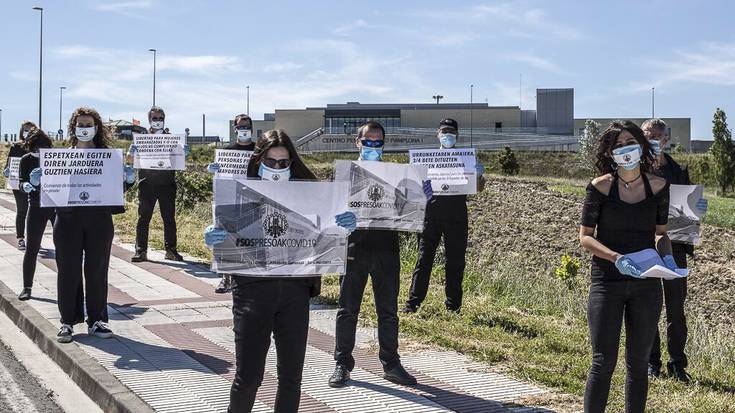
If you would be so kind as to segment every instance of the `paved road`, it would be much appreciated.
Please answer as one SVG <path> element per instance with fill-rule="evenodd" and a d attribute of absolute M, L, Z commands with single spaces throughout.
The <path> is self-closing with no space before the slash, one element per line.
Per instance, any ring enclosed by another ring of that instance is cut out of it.
<path fill-rule="evenodd" d="M 46 413 L 59 413 L 64 412 L 50 398 L 47 390 L 42 387 L 36 380 L 21 364 L 4 344 L 0 341 L 0 412 L 27 413 L 41 412 Z"/>

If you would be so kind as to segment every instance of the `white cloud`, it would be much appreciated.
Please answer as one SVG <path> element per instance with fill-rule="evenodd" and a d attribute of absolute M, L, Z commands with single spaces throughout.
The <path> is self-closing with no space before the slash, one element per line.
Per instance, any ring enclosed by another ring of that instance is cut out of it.
<path fill-rule="evenodd" d="M 135 0 L 131 1 L 113 1 L 99 2 L 98 0 L 92 8 L 99 11 L 105 11 L 123 13 L 142 10 L 151 8 L 154 5 L 152 1 L 148 0 Z"/>
<path fill-rule="evenodd" d="M 348 36 L 358 29 L 362 29 L 370 27 L 375 27 L 368 24 L 364 19 L 358 19 L 349 23 L 340 25 L 333 29 L 333 34 L 340 36 Z"/>
<path fill-rule="evenodd" d="M 505 57 L 509 60 L 525 63 L 536 69 L 555 74 L 564 75 L 569 74 L 558 65 L 549 59 L 538 56 L 532 53 L 513 53 Z"/>

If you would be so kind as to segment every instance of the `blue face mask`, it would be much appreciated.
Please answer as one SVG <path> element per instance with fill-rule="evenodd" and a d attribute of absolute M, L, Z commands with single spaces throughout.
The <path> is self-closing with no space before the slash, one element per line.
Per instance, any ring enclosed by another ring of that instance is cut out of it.
<path fill-rule="evenodd" d="M 618 166 L 622 167 L 627 170 L 631 170 L 635 168 L 640 162 L 642 154 L 642 150 L 640 144 L 635 144 L 619 148 L 613 150 L 612 155 L 615 162 Z"/>
<path fill-rule="evenodd" d="M 658 157 L 661 153 L 662 149 L 658 140 L 650 140 L 649 143 L 651 147 L 651 152 L 653 153 L 654 157 Z"/>
<path fill-rule="evenodd" d="M 258 173 L 262 180 L 275 181 L 273 182 L 288 181 L 290 178 L 290 168 L 279 169 L 275 169 L 268 167 L 261 163 Z"/>
<path fill-rule="evenodd" d="M 362 160 L 371 161 L 380 161 L 382 157 L 382 148 L 378 148 L 368 147 L 362 146 L 360 154 Z"/>
<path fill-rule="evenodd" d="M 456 135 L 454 134 L 445 133 L 439 135 L 439 139 L 442 147 L 445 148 L 452 148 L 456 145 L 457 139 Z"/>

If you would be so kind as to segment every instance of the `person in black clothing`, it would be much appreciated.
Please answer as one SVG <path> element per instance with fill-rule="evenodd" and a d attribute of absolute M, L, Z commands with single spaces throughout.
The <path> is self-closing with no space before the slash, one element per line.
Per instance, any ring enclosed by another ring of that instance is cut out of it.
<path fill-rule="evenodd" d="M 15 224 L 16 228 L 17 246 L 20 251 L 26 249 L 25 234 L 25 227 L 26 217 L 29 207 L 28 194 L 18 188 L 12 188 L 13 193 L 16 205 L 16 220 Z M 7 180 L 10 175 L 10 171 L 9 166 L 11 157 L 23 157 L 28 151 L 25 145 L 26 140 L 32 132 L 38 129 L 36 125 L 30 121 L 24 121 L 21 126 L 19 133 L 19 141 L 10 147 L 3 174 Z"/>
<path fill-rule="evenodd" d="M 108 325 L 107 302 L 109 262 L 114 231 L 112 215 L 124 212 L 124 207 L 93 206 L 57 207 L 53 234 L 58 272 L 58 305 L 60 312 L 62 325 L 57 335 L 57 341 L 67 343 L 72 341 L 73 326 L 84 321 L 85 303 L 89 335 L 109 339 L 113 334 Z M 68 134 L 72 148 L 85 149 L 110 149 L 110 132 L 104 125 L 98 112 L 92 108 L 80 107 L 74 111 L 69 121 Z M 129 186 L 134 180 L 134 169 L 125 166 L 125 183 Z M 31 183 L 36 175 L 40 179 L 41 170 L 37 169 L 31 172 Z M 84 284 L 81 278 L 84 273 Z"/>
<path fill-rule="evenodd" d="M 45 229 L 49 220 L 53 226 L 55 213 L 54 208 L 40 207 L 40 198 L 37 189 L 39 182 L 31 179 L 31 172 L 40 167 L 39 152 L 40 148 L 51 148 L 53 144 L 51 139 L 40 129 L 34 129 L 26 140 L 26 146 L 29 152 L 21 158 L 19 173 L 20 188 L 28 196 L 30 205 L 27 216 L 27 223 L 28 239 L 23 261 L 23 289 L 18 298 L 22 300 L 30 299 L 36 266 L 36 262 Z"/>
<path fill-rule="evenodd" d="M 459 312 L 462 302 L 462 285 L 465 267 L 465 257 L 468 235 L 467 195 L 452 195 L 446 196 L 436 195 L 431 198 L 427 206 L 423 233 L 418 235 L 419 256 L 415 266 L 408 300 L 401 312 L 408 313 L 415 313 L 426 297 L 437 248 L 443 236 L 446 257 L 445 270 L 446 275 L 445 288 L 446 299 L 445 304 L 447 310 Z M 453 119 L 442 119 L 437 130 L 437 137 L 440 142 L 440 150 L 454 148 L 457 142 L 458 134 L 458 123 Z M 482 176 L 485 168 L 477 162 L 478 192 L 482 191 L 484 183 Z"/>
<path fill-rule="evenodd" d="M 175 170 L 157 170 L 141 169 L 138 171 L 139 179 L 138 189 L 139 193 L 138 218 L 136 230 L 136 252 L 130 261 L 135 262 L 147 261 L 147 253 L 150 221 L 152 217 L 156 202 L 158 202 L 164 230 L 165 259 L 183 262 L 183 258 L 177 251 L 177 233 L 175 217 L 176 183 Z M 165 127 L 165 114 L 162 108 L 155 106 L 147 113 L 150 125 L 149 133 L 154 134 L 168 133 Z M 128 158 L 130 162 L 136 150 L 135 144 L 129 147 Z"/>
<path fill-rule="evenodd" d="M 319 294 L 321 283 L 320 277 L 250 277 L 242 275 L 232 275 L 233 305 L 233 319 L 236 349 L 236 373 L 231 389 L 229 411 L 235 413 L 252 411 L 258 389 L 263 379 L 266 358 L 270 344 L 270 338 L 273 333 L 277 352 L 278 386 L 274 409 L 276 413 L 296 413 L 299 408 L 302 373 L 306 348 L 309 319 L 309 300 Z M 304 164 L 286 133 L 281 130 L 270 130 L 259 138 L 252 158 L 248 166 L 248 176 L 276 182 L 292 179 L 307 180 L 316 180 L 315 176 Z M 205 231 L 205 244 L 212 246 L 226 240 L 227 230 L 210 226 Z M 347 212 L 336 217 L 337 225 L 353 231 L 357 220 L 353 213 Z"/>
<path fill-rule="evenodd" d="M 669 355 L 667 366 L 668 375 L 684 382 L 689 382 L 689 376 L 686 372 L 688 361 L 685 352 L 685 347 L 688 333 L 684 306 L 687 293 L 687 277 L 673 280 L 662 280 L 666 313 L 666 321 L 667 347 Z M 660 119 L 651 119 L 643 122 L 642 129 L 651 146 L 654 157 L 656 161 L 654 173 L 673 185 L 691 185 L 688 168 L 683 168 L 669 155 L 664 152 L 669 139 L 665 122 Z M 661 357 L 661 341 L 657 330 L 655 335 L 648 368 L 649 375 L 653 377 L 660 377 L 662 364 Z M 687 268 L 687 254 L 693 254 L 693 246 L 678 242 L 672 242 L 673 257 L 679 267 Z M 697 207 L 703 215 L 706 211 L 708 206 L 707 200 L 703 198 L 697 201 Z"/>
<path fill-rule="evenodd" d="M 339 308 L 336 319 L 336 341 L 334 353 L 336 367 L 328 382 L 329 386 L 337 388 L 345 386 L 356 363 L 352 354 L 355 344 L 355 337 L 359 312 L 368 277 L 371 276 L 378 322 L 379 357 L 384 369 L 384 378 L 397 384 L 410 385 L 416 384 L 416 379 L 404 369 L 400 362 L 398 336 L 399 330 L 397 304 L 400 282 L 399 236 L 397 231 L 381 230 L 357 230 L 351 234 L 348 240 L 348 250 L 346 274 L 340 278 Z M 378 123 L 370 120 L 358 130 L 356 144 L 360 152 L 360 161 L 381 161 L 385 139 L 385 129 Z M 424 190 L 429 199 L 431 190 L 430 181 L 425 181 Z"/>
<path fill-rule="evenodd" d="M 247 114 L 240 114 L 235 117 L 233 128 L 236 135 L 236 141 L 224 147 L 223 149 L 236 150 L 252 151 L 256 148 L 252 138 L 252 120 Z M 223 274 L 219 284 L 215 289 L 215 293 L 225 293 L 231 291 L 231 276 L 228 274 Z M 207 170 L 211 173 L 215 173 L 219 170 L 220 165 L 214 162 L 208 165 Z"/>
<path fill-rule="evenodd" d="M 630 121 L 615 121 L 610 124 L 600 137 L 597 154 L 597 168 L 603 175 L 595 179 L 588 185 L 581 218 L 580 235 L 581 245 L 593 254 L 591 269 L 591 283 L 588 305 L 588 319 L 592 349 L 592 365 L 588 376 L 584 399 L 584 410 L 588 413 L 605 412 L 612 376 L 617 362 L 621 325 L 625 320 L 626 336 L 625 351 L 627 371 L 625 387 L 626 413 L 642 413 L 645 409 L 648 390 L 647 365 L 661 308 L 662 294 L 658 279 L 645 279 L 639 266 L 627 255 L 641 250 L 656 248 L 666 266 L 674 271 L 677 267 L 671 254 L 671 244 L 666 232 L 669 203 L 669 185 L 665 180 L 652 174 L 653 160 L 648 141 L 639 127 Z"/>

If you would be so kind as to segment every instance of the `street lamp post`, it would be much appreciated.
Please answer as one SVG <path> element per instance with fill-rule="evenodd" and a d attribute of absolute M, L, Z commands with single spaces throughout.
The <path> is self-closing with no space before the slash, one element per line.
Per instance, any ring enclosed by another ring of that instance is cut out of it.
<path fill-rule="evenodd" d="M 473 145 L 473 90 L 474 86 L 472 83 L 470 86 L 470 134 L 471 148 Z"/>
<path fill-rule="evenodd" d="M 40 36 L 39 59 L 39 90 L 38 113 L 38 126 L 42 131 L 42 73 L 43 51 L 43 7 L 33 7 L 33 10 L 40 11 Z"/>
<path fill-rule="evenodd" d="M 652 92 L 651 96 L 652 102 L 652 113 L 651 117 L 654 118 L 655 118 L 655 87 L 652 87 Z"/>
<path fill-rule="evenodd" d="M 67 88 L 63 86 L 60 86 L 59 105 L 59 134 L 61 134 L 62 128 L 62 122 L 63 102 L 63 91 Z M 58 137 L 61 138 L 61 136 Z"/>
<path fill-rule="evenodd" d="M 247 94 L 246 92 L 247 98 L 247 102 L 246 113 L 249 117 L 250 98 L 250 85 L 246 86 Z"/>
<path fill-rule="evenodd" d="M 155 49 L 149 49 L 150 52 L 153 52 L 153 106 L 157 105 L 156 104 L 156 60 L 157 50 Z"/>
<path fill-rule="evenodd" d="M 438 94 L 431 97 L 435 100 L 438 105 L 441 98 L 442 99 L 445 97 L 441 95 L 439 95 Z"/>
<path fill-rule="evenodd" d="M 4 139 L 4 136 L 2 134 L 2 109 L 0 109 L 0 139 Z"/>

